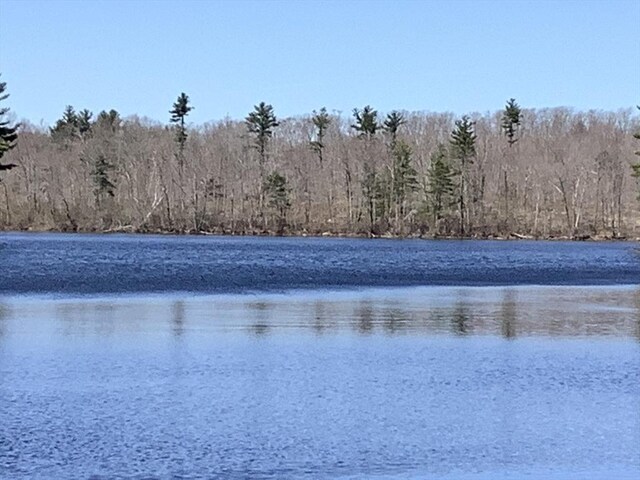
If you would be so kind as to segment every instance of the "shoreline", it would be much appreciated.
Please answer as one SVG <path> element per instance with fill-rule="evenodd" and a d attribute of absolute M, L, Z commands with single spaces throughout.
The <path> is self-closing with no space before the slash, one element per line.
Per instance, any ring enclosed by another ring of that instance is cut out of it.
<path fill-rule="evenodd" d="M 381 234 L 350 232 L 349 233 L 328 231 L 320 232 L 293 231 L 280 233 L 269 230 L 258 230 L 239 232 L 201 231 L 189 230 L 185 231 L 175 230 L 135 230 L 131 228 L 121 227 L 102 230 L 81 229 L 77 230 L 47 229 L 35 229 L 31 228 L 19 230 L 7 229 L 0 229 L 0 234 L 50 234 L 111 235 L 173 236 L 182 237 L 192 236 L 233 237 L 244 237 L 253 238 L 257 237 L 274 238 L 334 238 L 369 239 L 410 240 L 465 240 L 488 241 L 540 241 L 597 242 L 640 242 L 640 237 L 596 235 L 576 235 L 572 236 L 562 235 L 536 236 L 513 232 L 503 235 L 456 235 L 396 234 L 389 232 Z"/>

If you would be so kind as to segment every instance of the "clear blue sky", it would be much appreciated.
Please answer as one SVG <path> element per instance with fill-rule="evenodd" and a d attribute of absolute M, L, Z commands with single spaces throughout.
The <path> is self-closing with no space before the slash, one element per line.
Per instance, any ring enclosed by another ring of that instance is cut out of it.
<path fill-rule="evenodd" d="M 94 111 L 115 108 L 125 116 L 135 114 L 166 122 L 171 104 L 182 90 L 189 95 L 195 108 L 189 119 L 196 124 L 229 116 L 242 119 L 260 100 L 272 103 L 279 117 L 307 113 L 322 106 L 347 113 L 368 103 L 384 113 L 393 109 L 465 112 L 498 110 L 510 96 L 526 107 L 570 106 L 580 109 L 616 109 L 640 104 L 640 0 L 571 0 L 331 1 L 245 1 L 93 0 L 59 1 L 0 0 L 0 71 L 11 96 L 5 103 L 21 119 L 52 124 L 67 104 Z"/>

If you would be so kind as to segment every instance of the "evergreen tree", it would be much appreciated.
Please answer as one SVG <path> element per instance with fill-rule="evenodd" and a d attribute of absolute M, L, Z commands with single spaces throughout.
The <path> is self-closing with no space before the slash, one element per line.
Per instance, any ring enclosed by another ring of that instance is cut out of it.
<path fill-rule="evenodd" d="M 388 195 L 388 201 L 389 205 L 388 212 L 391 213 L 392 209 L 395 213 L 395 226 L 398 227 L 400 211 L 398 200 L 399 196 L 396 190 L 398 184 L 396 176 L 397 170 L 398 154 L 402 155 L 402 151 L 396 151 L 397 143 L 397 137 L 399 128 L 407 122 L 401 112 L 393 111 L 387 115 L 382 127 L 389 137 L 388 147 L 391 159 L 390 171 L 391 177 L 389 184 Z M 405 144 L 401 149 L 408 148 Z M 409 154 L 410 157 L 410 149 Z"/>
<path fill-rule="evenodd" d="M 50 128 L 50 133 L 53 140 L 63 146 L 68 146 L 70 142 L 78 139 L 80 135 L 79 128 L 79 121 L 78 116 L 74 109 L 71 105 L 67 105 L 61 118 L 56 121 L 54 127 Z"/>
<path fill-rule="evenodd" d="M 112 109 L 108 112 L 102 110 L 98 115 L 95 122 L 95 126 L 101 129 L 109 130 L 113 133 L 119 130 L 121 125 L 122 121 L 119 114 L 116 110 Z"/>
<path fill-rule="evenodd" d="M 274 113 L 273 106 L 264 102 L 260 102 L 259 104 L 254 106 L 254 110 L 245 118 L 245 124 L 250 134 L 254 135 L 255 139 L 254 148 L 258 151 L 259 157 L 259 171 L 262 182 L 262 188 L 260 189 L 259 204 L 259 215 L 264 221 L 266 227 L 266 220 L 264 216 L 264 205 L 265 187 L 268 183 L 265 178 L 265 171 L 268 154 L 268 144 L 273 135 L 275 128 L 280 125 Z"/>
<path fill-rule="evenodd" d="M 402 113 L 394 111 L 388 114 L 383 124 L 384 130 L 389 134 L 390 138 L 390 147 L 393 151 L 397 141 L 397 136 L 399 128 L 406 123 L 406 119 Z"/>
<path fill-rule="evenodd" d="M 353 113 L 355 121 L 351 126 L 365 142 L 366 156 L 369 157 L 371 154 L 370 148 L 374 137 L 379 127 L 377 119 L 377 111 L 368 105 L 361 110 L 354 108 Z M 376 217 L 376 204 L 377 194 L 379 190 L 376 170 L 371 163 L 370 158 L 366 158 L 364 164 L 364 171 L 361 185 L 368 212 L 370 233 L 373 234 Z"/>
<path fill-rule="evenodd" d="M 380 172 L 374 178 L 374 186 L 373 195 L 375 202 L 375 211 L 377 216 L 383 218 L 387 215 L 389 218 L 394 209 L 395 200 L 393 190 L 393 184 L 392 171 L 388 169 Z M 363 181 L 363 193 L 367 193 L 366 187 L 368 187 Z"/>
<path fill-rule="evenodd" d="M 355 130 L 361 138 L 364 138 L 369 141 L 373 138 L 379 127 L 377 120 L 377 111 L 372 108 L 371 106 L 367 105 L 362 110 L 356 109 L 353 110 L 353 115 L 356 122 L 350 126 Z"/>
<path fill-rule="evenodd" d="M 509 148 L 509 162 L 514 162 L 514 156 L 513 145 L 519 140 L 518 135 L 521 124 L 522 113 L 520 107 L 512 97 L 506 104 L 501 120 L 501 127 L 503 132 L 506 137 Z M 507 165 L 504 165 L 503 170 L 504 217 L 504 225 L 508 230 L 510 217 L 509 208 L 509 186 Z"/>
<path fill-rule="evenodd" d="M 365 200 L 369 219 L 369 230 L 371 234 L 373 234 L 376 221 L 376 203 L 380 189 L 379 182 L 376 171 L 365 163 L 365 169 L 363 178 L 361 183 L 362 193 Z"/>
<path fill-rule="evenodd" d="M 640 200 L 640 162 L 639 162 L 632 165 L 632 169 L 633 171 L 632 176 L 637 179 L 638 187 L 638 200 Z M 633 134 L 634 139 L 640 140 L 640 132 L 637 132 Z M 636 156 L 640 156 L 640 150 L 634 152 Z M 640 110 L 640 106 L 637 106 L 638 110 Z"/>
<path fill-rule="evenodd" d="M 10 122 L 3 117 L 11 110 L 6 107 L 0 107 L 0 159 L 6 153 L 16 146 L 18 135 L 18 125 L 11 126 Z M 6 100 L 9 96 L 9 94 L 5 94 L 6 86 L 6 82 L 0 82 L 0 101 Z M 4 165 L 0 164 L 0 170 L 9 170 L 15 167 L 15 164 L 8 164 Z"/>
<path fill-rule="evenodd" d="M 514 98 L 511 98 L 507 103 L 501 119 L 501 126 L 504 134 L 507 138 L 507 141 L 510 147 L 514 145 L 518 141 L 518 137 L 517 137 L 521 123 L 522 114 L 520 106 L 516 102 Z"/>
<path fill-rule="evenodd" d="M 451 134 L 450 142 L 452 159 L 453 158 L 459 161 L 459 197 L 458 199 L 460 224 L 459 229 L 460 236 L 465 234 L 465 218 L 467 173 L 468 165 L 473 162 L 473 158 L 476 154 L 475 143 L 477 138 L 474 129 L 474 123 L 470 120 L 468 116 L 463 116 L 463 119 L 455 121 L 455 127 Z"/>
<path fill-rule="evenodd" d="M 184 149 L 188 136 L 185 125 L 185 118 L 193 108 L 193 107 L 189 105 L 189 97 L 183 91 L 178 97 L 172 108 L 169 112 L 171 115 L 170 122 L 176 124 L 176 133 L 175 140 L 178 146 L 178 152 L 177 156 L 180 169 L 182 171 L 184 163 Z"/>
<path fill-rule="evenodd" d="M 105 195 L 112 197 L 114 196 L 115 185 L 110 178 L 109 173 L 111 171 L 115 168 L 113 164 L 109 163 L 106 157 L 102 154 L 99 154 L 94 164 L 91 174 L 95 188 L 94 192 L 96 199 L 96 204 L 100 206 Z"/>
<path fill-rule="evenodd" d="M 408 195 L 417 188 L 417 173 L 412 164 L 412 150 L 404 141 L 397 142 L 393 151 L 394 162 L 393 169 L 393 193 L 395 206 L 396 220 L 397 224 L 399 215 L 405 216 L 405 203 Z"/>
<path fill-rule="evenodd" d="M 632 165 L 632 172 L 633 170 L 632 176 L 637 180 L 638 186 L 638 200 L 640 200 L 640 163 L 637 163 Z"/>
<path fill-rule="evenodd" d="M 315 140 L 310 141 L 310 147 L 318 157 L 320 167 L 323 163 L 323 154 L 325 146 L 324 143 L 324 138 L 327 130 L 331 122 L 331 120 L 325 108 L 323 106 L 318 113 L 314 110 L 311 120 L 315 128 Z"/>
<path fill-rule="evenodd" d="M 286 214 L 291 205 L 289 197 L 289 190 L 286 177 L 282 175 L 278 172 L 274 171 L 265 180 L 263 188 L 269 199 L 269 206 L 273 208 L 276 211 L 278 220 L 278 228 L 280 233 L 282 232 L 286 223 Z"/>
<path fill-rule="evenodd" d="M 446 148 L 443 144 L 439 144 L 437 149 L 431 156 L 431 160 L 428 172 L 428 181 L 427 185 L 428 205 L 429 210 L 433 216 L 434 230 L 438 233 L 438 224 L 446 208 L 451 205 L 455 187 L 453 181 L 454 174 L 448 162 L 448 156 Z"/>
<path fill-rule="evenodd" d="M 93 114 L 89 110 L 85 109 L 77 114 L 76 118 L 76 122 L 79 135 L 83 140 L 91 134 L 92 126 L 92 118 Z"/>
<path fill-rule="evenodd" d="M 254 111 L 250 113 L 245 119 L 245 123 L 250 133 L 255 136 L 255 142 L 254 147 L 258 150 L 261 169 L 264 169 L 267 158 L 267 149 L 269 141 L 272 138 L 274 130 L 279 124 L 274 113 L 273 106 L 261 101 L 258 105 L 254 106 Z"/>

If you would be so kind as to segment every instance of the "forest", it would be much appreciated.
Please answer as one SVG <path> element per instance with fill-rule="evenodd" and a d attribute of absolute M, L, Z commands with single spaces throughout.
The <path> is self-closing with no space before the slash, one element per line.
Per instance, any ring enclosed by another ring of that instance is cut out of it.
<path fill-rule="evenodd" d="M 494 112 L 457 117 L 451 113 L 392 111 L 384 114 L 367 105 L 346 114 L 321 108 L 306 115 L 279 119 L 273 106 L 262 101 L 242 120 L 227 119 L 195 126 L 187 120 L 193 106 L 184 92 L 167 109 L 167 124 L 135 116 L 123 117 L 113 109 L 95 113 L 68 105 L 52 128 L 8 121 L 9 108 L 0 108 L 0 230 L 99 232 L 157 232 L 248 235 L 334 235 L 501 238 L 639 238 L 640 230 L 640 120 L 635 109 L 615 111 L 578 111 L 568 108 L 523 108 L 513 98 Z M 7 102 L 6 85 L 1 83 L 0 101 Z"/>

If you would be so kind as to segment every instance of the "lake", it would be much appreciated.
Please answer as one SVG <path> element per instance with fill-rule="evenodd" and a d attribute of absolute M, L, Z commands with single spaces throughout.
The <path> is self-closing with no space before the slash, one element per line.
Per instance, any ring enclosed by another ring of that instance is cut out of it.
<path fill-rule="evenodd" d="M 632 479 L 640 475 L 640 257 L 635 243 L 520 242 L 146 236 L 125 235 L 0 234 L 0 478 L 180 479 L 423 479 Z"/>

